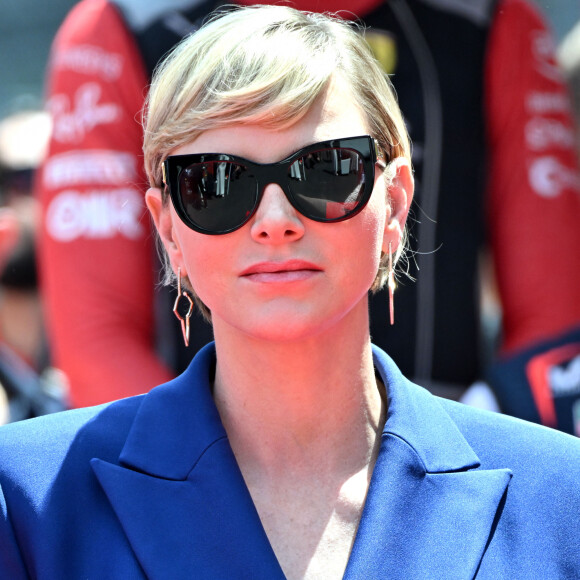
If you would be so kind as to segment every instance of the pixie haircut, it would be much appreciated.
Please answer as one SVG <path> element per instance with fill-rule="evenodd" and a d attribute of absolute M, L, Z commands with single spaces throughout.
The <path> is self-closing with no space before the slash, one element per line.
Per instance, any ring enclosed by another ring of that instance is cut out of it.
<path fill-rule="evenodd" d="M 274 129 L 286 128 L 300 120 L 329 85 L 333 76 L 341 76 L 350 86 L 354 100 L 362 110 L 370 135 L 377 139 L 387 158 L 405 157 L 410 162 L 410 146 L 406 128 L 389 79 L 375 59 L 364 39 L 364 32 L 360 26 L 331 15 L 303 12 L 284 6 L 253 6 L 249 7 L 233 7 L 215 14 L 197 31 L 181 41 L 155 71 L 145 109 L 144 160 L 150 186 L 163 189 L 161 164 L 175 149 L 194 140 L 205 131 L 235 124 L 257 124 Z M 386 278 L 386 257 L 382 257 L 380 270 L 371 290 L 379 290 Z"/>

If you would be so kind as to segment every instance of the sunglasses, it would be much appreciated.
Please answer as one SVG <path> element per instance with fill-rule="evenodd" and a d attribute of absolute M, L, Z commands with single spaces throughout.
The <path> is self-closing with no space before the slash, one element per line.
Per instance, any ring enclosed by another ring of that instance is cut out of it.
<path fill-rule="evenodd" d="M 274 182 L 280 186 L 292 207 L 305 217 L 318 222 L 339 222 L 353 217 L 361 211 L 369 201 L 374 185 L 376 163 L 385 164 L 385 158 L 375 139 L 367 135 L 325 141 L 307 146 L 276 163 L 260 164 L 234 155 L 214 153 L 169 156 L 163 163 L 163 179 L 177 214 L 188 227 L 203 234 L 216 235 L 233 232 L 248 222 L 257 210 L 266 186 Z"/>

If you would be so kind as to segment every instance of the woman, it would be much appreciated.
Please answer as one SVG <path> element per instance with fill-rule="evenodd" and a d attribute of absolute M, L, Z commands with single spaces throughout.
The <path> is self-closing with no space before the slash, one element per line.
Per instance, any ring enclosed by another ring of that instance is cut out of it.
<path fill-rule="evenodd" d="M 393 264 L 402 251 L 404 225 L 414 189 L 404 124 L 388 83 L 352 28 L 334 18 L 304 14 L 285 7 L 258 7 L 226 13 L 183 42 L 158 71 L 151 86 L 144 149 L 151 186 L 145 197 L 181 295 L 174 308 L 186 338 L 194 299 L 212 321 L 216 341 L 198 354 L 185 374 L 145 395 L 94 408 L 55 415 L 0 430 L 0 483 L 3 494 L 0 527 L 0 567 L 7 577 L 72 578 L 453 578 L 544 577 L 577 577 L 580 573 L 578 534 L 571 520 L 579 509 L 580 444 L 563 434 L 440 400 L 406 381 L 386 354 L 370 345 L 367 292 L 389 282 L 392 300 Z"/>

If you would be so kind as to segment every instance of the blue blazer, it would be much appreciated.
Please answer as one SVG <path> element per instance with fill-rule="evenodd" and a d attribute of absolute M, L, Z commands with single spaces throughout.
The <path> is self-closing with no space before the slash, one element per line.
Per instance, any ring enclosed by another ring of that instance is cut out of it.
<path fill-rule="evenodd" d="M 93 408 L 76 410 L 4 426 L 0 431 L 0 578 L 14 580 L 28 577 L 52 580 L 81 579 L 283 579 L 283 574 L 267 538 L 237 464 L 211 396 L 209 380 L 216 355 L 211 344 L 197 355 L 187 371 L 175 380 L 144 395 Z M 449 579 L 580 578 L 580 440 L 561 433 L 438 398 L 406 380 L 388 356 L 374 348 L 375 365 L 387 387 L 389 406 L 381 446 L 345 579 Z"/>

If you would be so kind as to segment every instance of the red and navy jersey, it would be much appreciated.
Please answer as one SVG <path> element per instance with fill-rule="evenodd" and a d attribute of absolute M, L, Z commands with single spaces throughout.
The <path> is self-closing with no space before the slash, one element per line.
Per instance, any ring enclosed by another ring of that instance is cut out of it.
<path fill-rule="evenodd" d="M 155 328 L 154 299 L 154 258 L 153 235 L 144 203 L 145 179 L 141 154 L 142 130 L 139 117 L 148 83 L 148 75 L 134 38 L 116 8 L 105 0 L 87 0 L 76 5 L 61 28 L 53 44 L 49 67 L 47 106 L 53 117 L 53 132 L 48 155 L 38 181 L 38 193 L 44 211 L 39 244 L 39 263 L 49 336 L 55 364 L 66 372 L 70 383 L 72 405 L 83 406 L 136 394 L 172 377 L 173 372 L 154 353 Z"/>
<path fill-rule="evenodd" d="M 491 256 L 502 313 L 500 353 L 507 359 L 547 341 L 557 342 L 580 323 L 580 227 L 580 180 L 574 146 L 575 132 L 567 91 L 555 62 L 552 38 L 541 15 L 527 0 L 480 0 L 468 3 L 452 0 L 400 0 L 347 2 L 298 0 L 292 4 L 304 9 L 340 11 L 343 16 L 358 16 L 367 24 L 366 38 L 394 82 L 414 146 L 412 155 L 418 191 L 412 217 L 410 269 L 417 282 L 401 277 L 396 294 L 397 325 L 387 326 L 387 299 L 383 292 L 371 299 L 372 340 L 391 354 L 406 374 L 424 384 L 466 385 L 482 376 L 486 362 L 481 341 L 480 265 L 486 249 Z M 86 405 L 143 392 L 171 377 L 184 363 L 166 363 L 177 351 L 177 341 L 165 328 L 173 323 L 169 299 L 163 312 L 154 306 L 164 297 L 156 289 L 154 237 L 142 198 L 146 185 L 142 165 L 140 116 L 152 68 L 174 43 L 197 26 L 219 2 L 190 2 L 187 11 L 177 0 L 144 4 L 133 0 L 82 0 L 72 11 L 55 40 L 50 61 L 47 102 L 54 119 L 54 133 L 37 189 L 44 209 L 39 258 L 50 334 L 57 365 L 69 375 L 74 405 Z M 192 336 L 199 346 L 211 338 L 211 331 L 200 319 L 193 325 Z"/>

